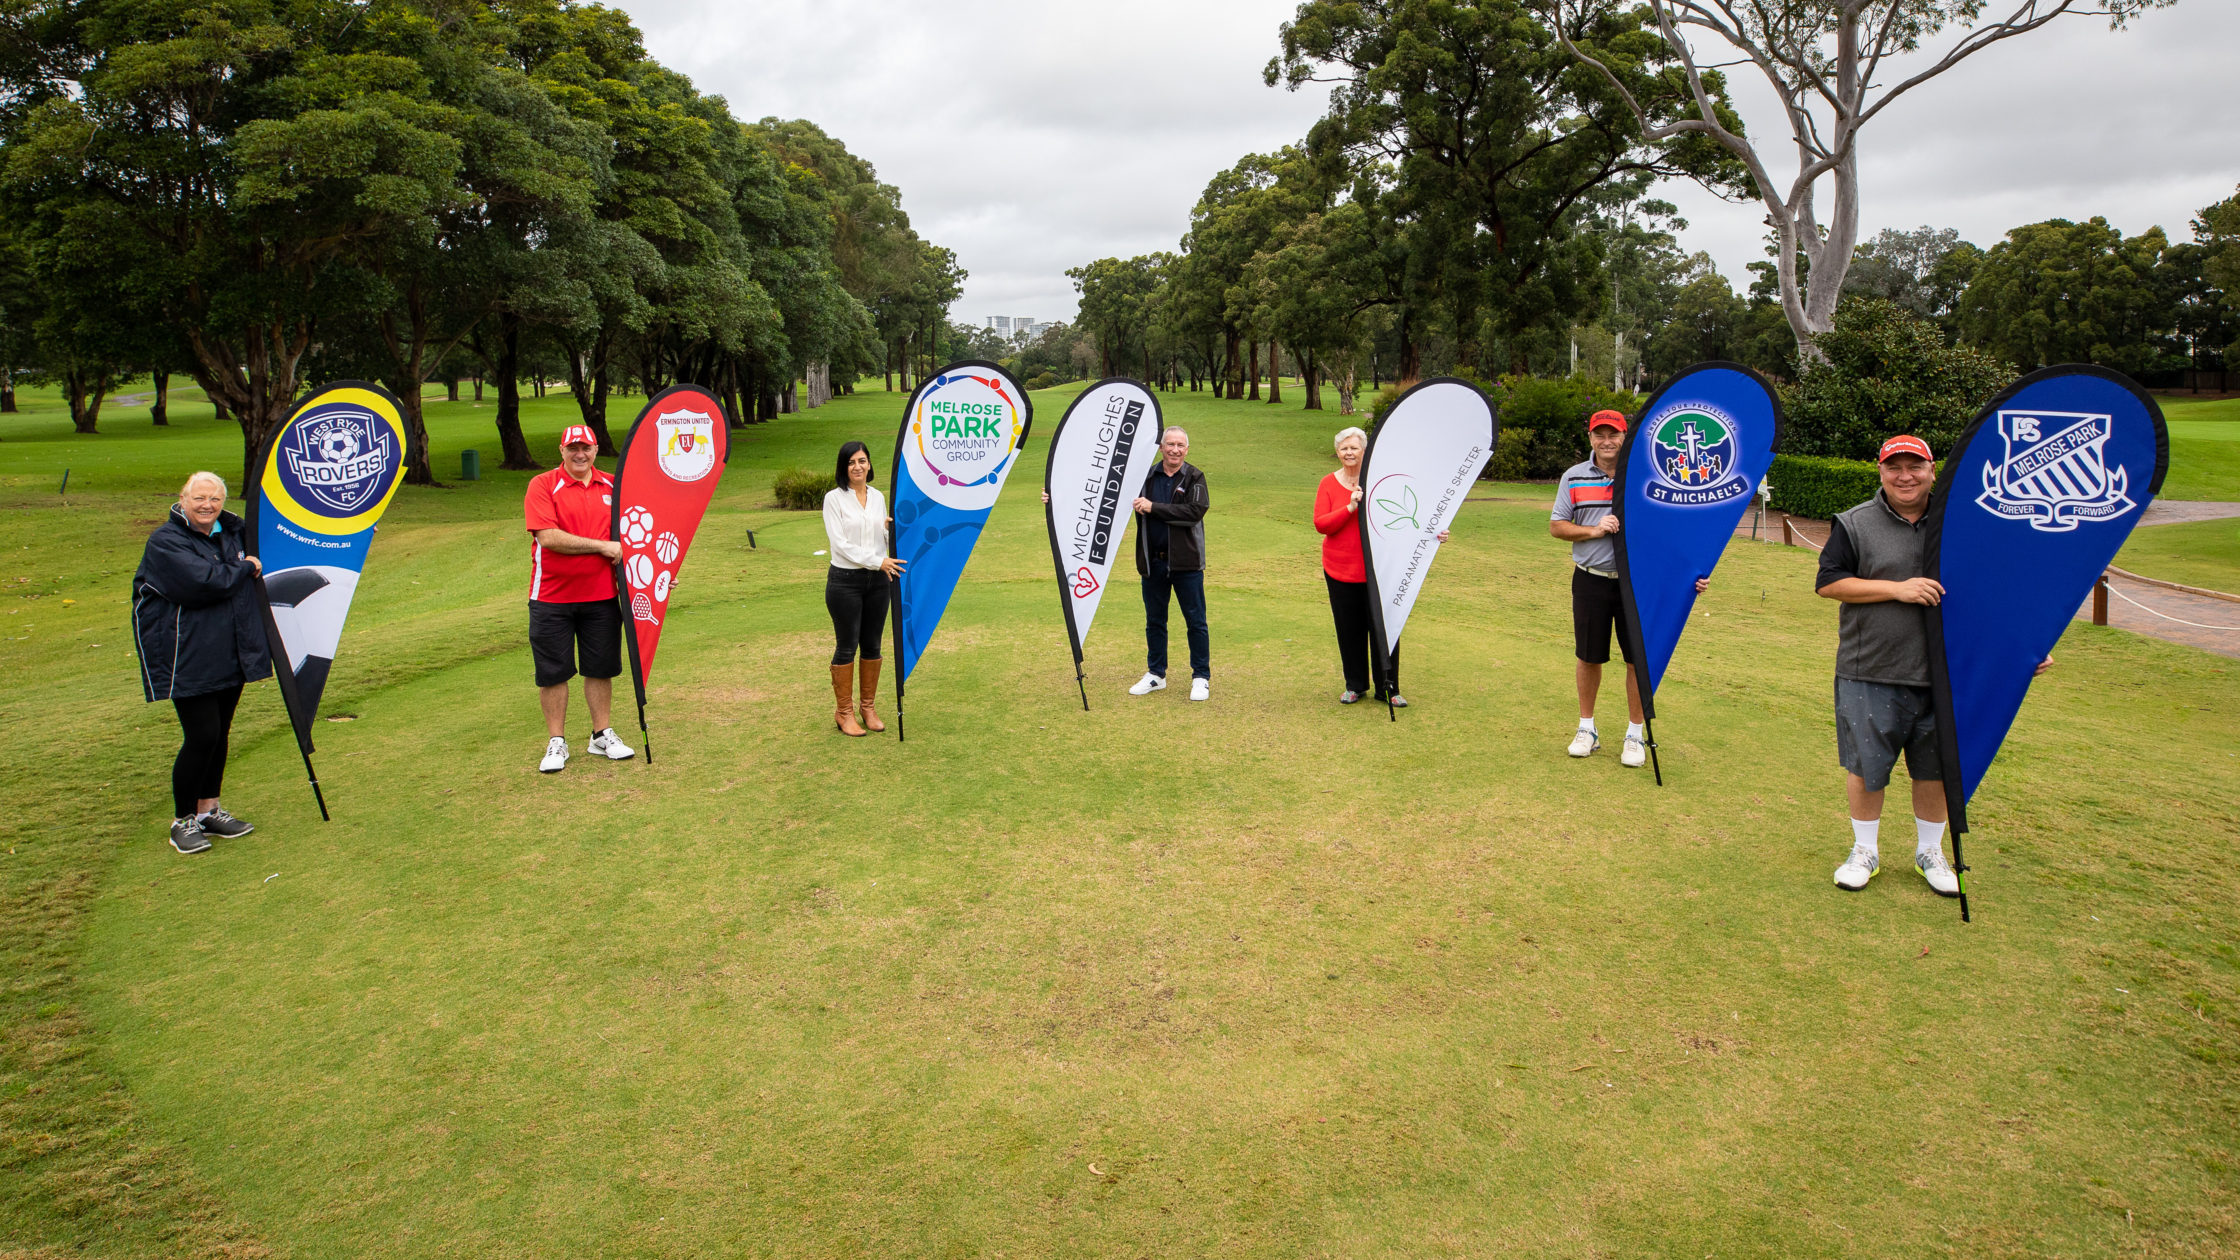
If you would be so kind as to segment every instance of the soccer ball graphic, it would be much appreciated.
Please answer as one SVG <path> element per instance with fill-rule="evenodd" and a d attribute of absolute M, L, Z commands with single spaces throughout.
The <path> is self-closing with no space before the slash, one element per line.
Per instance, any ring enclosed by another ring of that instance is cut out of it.
<path fill-rule="evenodd" d="M 679 540 L 673 532 L 663 532 L 654 544 L 654 553 L 662 565 L 674 564 L 681 550 Z"/>
<path fill-rule="evenodd" d="M 621 541 L 633 548 L 643 547 L 654 534 L 655 522 L 652 514 L 646 508 L 633 506 L 624 512 L 620 522 Z"/>
<path fill-rule="evenodd" d="M 361 443 L 356 433 L 346 428 L 335 427 L 328 429 L 317 438 L 317 445 L 321 455 L 326 461 L 338 463 L 349 460 L 359 453 Z"/>
<path fill-rule="evenodd" d="M 655 580 L 653 591 L 655 602 L 665 602 L 670 592 L 672 584 L 672 574 L 664 569 Z"/>
<path fill-rule="evenodd" d="M 642 588 L 652 581 L 655 567 L 649 557 L 642 553 L 630 555 L 626 563 L 626 569 L 630 585 L 634 588 Z"/>

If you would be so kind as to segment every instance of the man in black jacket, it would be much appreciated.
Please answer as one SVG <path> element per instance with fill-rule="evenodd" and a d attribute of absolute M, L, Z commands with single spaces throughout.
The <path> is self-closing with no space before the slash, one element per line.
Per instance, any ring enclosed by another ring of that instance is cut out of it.
<path fill-rule="evenodd" d="M 255 584 L 262 565 L 248 550 L 243 518 L 224 510 L 228 487 L 215 473 L 197 472 L 189 478 L 167 520 L 150 536 L 133 583 L 134 629 L 146 700 L 173 702 L 184 737 L 173 766 L 174 819 L 169 840 L 181 854 L 207 851 L 211 835 L 228 838 L 249 834 L 251 825 L 231 815 L 217 802 L 227 756 L 229 727 L 245 683 L 271 676 L 271 658 Z"/>
<path fill-rule="evenodd" d="M 1147 673 L 1129 692 L 1140 696 L 1167 687 L 1167 624 L 1170 592 L 1183 611 L 1191 657 L 1193 701 L 1205 701 L 1210 697 L 1210 651 L 1204 587 L 1204 517 L 1210 505 L 1203 471 L 1185 461 L 1190 439 L 1182 429 L 1170 426 L 1161 436 L 1162 461 L 1152 468 L 1134 504 L 1137 520 L 1135 553 L 1146 611 Z"/>

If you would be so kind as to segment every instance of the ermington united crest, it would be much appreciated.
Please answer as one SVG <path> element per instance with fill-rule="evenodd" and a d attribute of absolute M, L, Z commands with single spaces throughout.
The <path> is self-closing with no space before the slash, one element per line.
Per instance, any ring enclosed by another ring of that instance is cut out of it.
<path fill-rule="evenodd" d="M 288 478 L 304 495 L 292 496 L 342 516 L 354 515 L 382 493 L 393 458 L 388 427 L 373 414 L 353 407 L 333 407 L 304 416 L 294 424 L 283 455 Z"/>
<path fill-rule="evenodd" d="M 1723 502 L 1749 493 L 1750 486 L 1741 473 L 1735 425 L 1730 417 L 1706 403 L 1691 401 L 1676 405 L 1649 422 L 1642 436 L 1649 441 L 1654 477 L 1643 489 L 1652 502 L 1678 506 L 1701 506 Z"/>
<path fill-rule="evenodd" d="M 1978 504 L 1995 515 L 2028 522 L 2036 531 L 2069 532 L 2081 522 L 2109 520 L 2123 515 L 2135 506 L 2128 496 L 2128 472 L 2121 466 L 2108 468 L 2104 447 L 2112 431 L 2112 417 L 2108 414 L 2000 411 L 1996 424 L 2004 443 L 2004 457 L 1996 466 L 1986 461 Z"/>

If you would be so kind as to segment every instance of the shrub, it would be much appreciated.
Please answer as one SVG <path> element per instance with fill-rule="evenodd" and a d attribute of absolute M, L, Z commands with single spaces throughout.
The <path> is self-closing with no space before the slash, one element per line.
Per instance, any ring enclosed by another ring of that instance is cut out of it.
<path fill-rule="evenodd" d="M 1366 419 L 1361 427 L 1372 431 L 1390 409 L 1398 400 L 1402 392 L 1396 384 L 1386 384 L 1371 397 L 1363 409 Z"/>
<path fill-rule="evenodd" d="M 1483 479 L 1501 481 L 1518 481 L 1530 479 L 1528 471 L 1528 451 L 1535 439 L 1534 431 L 1504 425 L 1499 432 L 1496 448 L 1482 475 Z"/>
<path fill-rule="evenodd" d="M 773 487 L 779 507 L 791 510 L 820 510 L 825 495 L 833 486 L 831 474 L 804 467 L 797 467 L 780 472 L 774 480 Z"/>
<path fill-rule="evenodd" d="M 1806 518 L 1826 520 L 1869 499 L 1880 486 L 1878 466 L 1872 462 L 1777 454 L 1765 478 L 1771 488 L 1770 503 L 1775 509 Z"/>
<path fill-rule="evenodd" d="M 1501 446 L 1511 446 L 1506 433 L 1513 428 L 1527 435 L 1517 447 L 1525 479 L 1555 479 L 1570 467 L 1588 457 L 1585 422 L 1593 412 L 1607 408 L 1633 416 L 1645 401 L 1637 394 L 1609 390 L 1583 377 L 1539 378 L 1513 375 L 1502 378 L 1489 393 L 1497 405 L 1504 433 Z"/>
<path fill-rule="evenodd" d="M 1044 370 L 1026 382 L 1024 387 L 1030 390 L 1040 390 L 1050 388 L 1062 383 L 1056 375 L 1048 370 Z"/>
<path fill-rule="evenodd" d="M 1839 306 L 1832 329 L 1815 340 L 1827 360 L 1804 368 L 1797 383 L 1783 391 L 1787 420 L 1780 448 L 1786 453 L 1846 460 L 1872 459 L 1885 439 L 1900 432 L 1919 435 L 1940 453 L 1952 447 L 1971 417 L 2014 379 L 2012 369 L 1993 356 L 1968 347 L 1947 347 L 1937 326 L 1882 300 L 1853 297 Z"/>

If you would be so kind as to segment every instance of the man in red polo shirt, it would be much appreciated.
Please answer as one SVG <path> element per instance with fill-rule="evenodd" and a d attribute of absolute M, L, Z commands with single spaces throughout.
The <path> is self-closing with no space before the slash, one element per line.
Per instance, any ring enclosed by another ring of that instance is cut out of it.
<path fill-rule="evenodd" d="M 596 467 L 597 440 L 586 425 L 566 428 L 561 440 L 562 466 L 532 479 L 525 494 L 525 525 L 532 539 L 532 572 L 529 599 L 529 635 L 549 741 L 539 769 L 547 774 L 564 768 L 570 754 L 565 732 L 568 681 L 580 671 L 594 732 L 586 752 L 622 761 L 635 755 L 611 728 L 612 681 L 621 671 L 621 621 L 612 568 L 621 557 L 620 543 L 610 540 L 615 482 Z"/>

